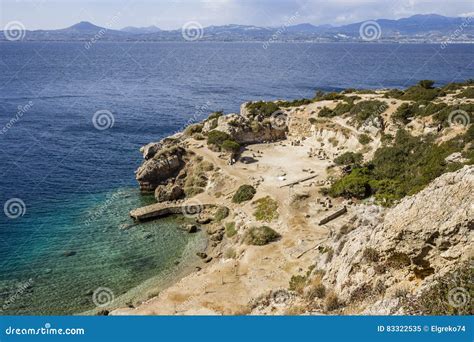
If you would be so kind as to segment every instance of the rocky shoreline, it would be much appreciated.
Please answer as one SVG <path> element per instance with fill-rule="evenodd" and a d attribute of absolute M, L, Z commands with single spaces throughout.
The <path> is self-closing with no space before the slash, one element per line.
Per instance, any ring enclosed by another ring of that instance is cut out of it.
<path fill-rule="evenodd" d="M 314 99 L 243 103 L 239 114 L 212 113 L 207 120 L 189 126 L 182 132 L 140 148 L 144 161 L 135 174 L 142 191 L 154 193 L 157 204 L 141 210 L 144 216 L 166 209 L 175 214 L 179 211 L 197 222 L 185 228 L 191 233 L 201 228 L 208 234 L 210 244 L 207 250 L 198 253 L 203 263 L 194 272 L 136 308 L 116 309 L 113 314 L 389 314 L 411 313 L 434 314 L 460 314 L 472 311 L 472 301 L 459 308 L 447 300 L 428 308 L 420 298 L 450 279 L 459 286 L 449 285 L 442 294 L 449 297 L 451 288 L 462 288 L 470 299 L 473 289 L 465 283 L 465 269 L 472 255 L 470 244 L 474 227 L 474 182 L 472 116 L 474 107 L 472 83 L 452 84 L 441 89 L 423 80 L 419 85 L 400 91 L 389 90 L 371 91 L 349 90 L 339 93 L 317 94 Z M 409 158 L 410 153 L 419 153 L 426 160 L 412 180 L 400 177 L 387 169 L 392 160 L 380 164 L 379 160 L 401 155 Z M 428 141 L 433 151 L 418 151 L 416 139 Z M 433 162 L 432 155 L 447 157 Z M 405 185 L 412 193 L 401 192 Z M 406 146 L 413 139 L 413 147 Z"/>

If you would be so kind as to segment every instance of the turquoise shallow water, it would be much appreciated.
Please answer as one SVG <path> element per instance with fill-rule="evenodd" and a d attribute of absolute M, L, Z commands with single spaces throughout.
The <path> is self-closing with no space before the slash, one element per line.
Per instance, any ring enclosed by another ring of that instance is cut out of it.
<path fill-rule="evenodd" d="M 53 208 L 43 207 L 35 210 L 49 212 L 47 216 L 41 215 L 33 210 L 27 211 L 23 218 L 11 224 L 10 243 L 17 241 L 22 246 L 15 246 L 16 253 L 4 259 L 0 281 L 0 293 L 3 304 L 3 314 L 68 314 L 86 311 L 94 308 L 93 295 L 94 291 L 103 288 L 116 299 L 114 304 L 125 304 L 118 299 L 130 289 L 151 278 L 156 277 L 157 281 L 148 285 L 155 287 L 166 279 L 170 280 L 195 259 L 195 251 L 205 247 L 206 239 L 203 233 L 189 234 L 178 228 L 186 223 L 184 218 L 174 217 L 135 225 L 128 215 L 129 210 L 151 201 L 151 198 L 143 197 L 135 189 L 126 188 L 94 195 L 78 196 L 73 203 L 69 203 L 59 210 L 56 203 Z M 144 289 L 140 295 L 147 296 L 148 290 L 156 292 L 156 288 Z M 29 237 L 25 244 L 25 234 Z"/>

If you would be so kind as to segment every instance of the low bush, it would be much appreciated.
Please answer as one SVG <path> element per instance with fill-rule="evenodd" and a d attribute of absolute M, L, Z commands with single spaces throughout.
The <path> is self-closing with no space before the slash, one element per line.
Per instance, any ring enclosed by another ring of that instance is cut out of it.
<path fill-rule="evenodd" d="M 306 294 L 306 298 L 309 300 L 313 300 L 316 298 L 317 298 L 321 299 L 325 297 L 326 293 L 326 288 L 322 283 L 318 283 L 310 286 L 307 290 Z"/>
<path fill-rule="evenodd" d="M 357 103 L 351 108 L 350 113 L 356 123 L 360 125 L 369 119 L 374 119 L 378 117 L 388 109 L 388 105 L 385 102 L 377 100 L 364 100 L 366 101 L 361 101 Z"/>
<path fill-rule="evenodd" d="M 259 221 L 270 222 L 278 217 L 278 203 L 270 197 L 268 196 L 255 201 L 254 203 L 256 206 L 254 213 L 255 218 Z"/>
<path fill-rule="evenodd" d="M 307 277 L 302 275 L 293 275 L 290 280 L 289 285 L 289 290 L 294 291 L 300 294 L 303 294 L 305 288 L 307 283 Z"/>
<path fill-rule="evenodd" d="M 369 135 L 365 134 L 360 134 L 358 138 L 359 143 L 363 144 L 361 145 L 366 145 L 373 141 L 373 140 Z"/>
<path fill-rule="evenodd" d="M 229 208 L 228 208 L 224 206 L 219 206 L 215 213 L 214 218 L 215 221 L 219 222 L 228 217 L 230 212 Z"/>
<path fill-rule="evenodd" d="M 277 102 L 278 106 L 283 107 L 295 107 L 309 104 L 313 102 L 313 100 L 304 98 L 302 99 L 298 99 L 291 101 L 279 101 Z"/>
<path fill-rule="evenodd" d="M 256 194 L 256 190 L 253 186 L 249 185 L 241 185 L 235 193 L 232 198 L 232 202 L 235 203 L 241 203 L 253 199 L 254 195 Z"/>
<path fill-rule="evenodd" d="M 249 245 L 253 245 L 260 246 L 265 245 L 271 242 L 275 241 L 280 238 L 280 234 L 271 228 L 267 226 L 261 226 L 259 227 L 254 227 L 249 229 L 245 235 L 244 242 Z"/>
<path fill-rule="evenodd" d="M 191 136 L 197 133 L 201 133 L 203 128 L 203 124 L 194 124 L 190 125 L 185 129 L 184 134 L 188 136 Z"/>
<path fill-rule="evenodd" d="M 470 162 L 474 156 L 474 153 L 468 152 L 465 147 L 474 140 L 474 129 L 470 127 L 467 133 L 437 145 L 433 137 L 415 137 L 403 130 L 399 130 L 391 145 L 385 145 L 376 150 L 372 161 L 365 165 L 353 168 L 351 172 L 333 183 L 328 192 L 331 196 L 355 197 L 360 199 L 373 195 L 384 205 L 390 205 L 407 195 L 415 194 L 422 189 L 434 179 L 446 172 L 454 171 L 463 166 L 459 163 L 445 163 L 446 157 L 455 152 L 463 152 Z"/>
<path fill-rule="evenodd" d="M 211 113 L 207 119 L 206 121 L 217 119 L 222 116 L 223 116 L 223 111 L 218 111 Z"/>
<path fill-rule="evenodd" d="M 474 87 L 471 87 L 464 90 L 459 94 L 454 97 L 458 98 L 466 98 L 473 99 L 474 97 Z"/>
<path fill-rule="evenodd" d="M 363 159 L 363 155 L 360 153 L 349 152 L 345 152 L 339 156 L 334 159 L 334 161 L 336 165 L 352 165 L 356 164 L 357 165 L 361 163 Z"/>
<path fill-rule="evenodd" d="M 229 222 L 225 224 L 225 228 L 226 236 L 229 238 L 231 238 L 237 234 L 237 232 L 235 222 Z"/>
<path fill-rule="evenodd" d="M 229 152 L 237 152 L 241 148 L 240 144 L 235 141 L 230 135 L 224 132 L 216 130 L 211 130 L 213 131 L 208 132 L 207 141 L 208 145 L 211 145 L 218 148 L 219 150 L 223 149 Z"/>
<path fill-rule="evenodd" d="M 261 115 L 264 117 L 268 117 L 272 115 L 272 114 L 277 111 L 281 109 L 280 108 L 277 104 L 273 102 L 258 101 L 256 102 L 251 102 L 247 103 L 246 108 L 251 116 Z"/>
<path fill-rule="evenodd" d="M 325 305 L 325 310 L 329 312 L 332 311 L 339 309 L 342 305 L 336 293 L 335 292 L 331 292 L 326 296 Z"/>

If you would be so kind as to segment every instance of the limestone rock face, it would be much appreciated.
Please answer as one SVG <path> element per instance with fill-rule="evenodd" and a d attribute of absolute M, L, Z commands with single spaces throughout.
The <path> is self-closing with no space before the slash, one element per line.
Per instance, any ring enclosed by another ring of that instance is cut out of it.
<path fill-rule="evenodd" d="M 141 166 L 136 170 L 136 178 L 140 185 L 140 189 L 143 191 L 154 191 L 158 185 L 163 184 L 171 177 L 175 177 L 184 166 L 185 165 L 184 156 L 186 152 L 183 148 L 173 143 L 156 143 L 152 144 L 149 144 L 143 147 L 142 150 L 145 160 Z"/>
<path fill-rule="evenodd" d="M 144 159 L 147 160 L 151 158 L 158 152 L 162 145 L 160 144 L 162 143 L 153 142 L 139 148 L 141 153 L 142 153 Z"/>
<path fill-rule="evenodd" d="M 185 194 L 183 188 L 177 185 L 167 184 L 169 185 L 159 185 L 155 190 L 155 199 L 159 202 L 173 201 L 184 198 Z"/>
<path fill-rule="evenodd" d="M 354 298 L 354 293 L 362 293 L 362 288 L 382 288 L 388 298 L 400 288 L 406 289 L 415 294 L 419 290 L 430 285 L 435 278 L 453 271 L 463 262 L 467 261 L 472 255 L 471 245 L 474 228 L 474 166 L 466 166 L 458 171 L 445 174 L 436 179 L 427 187 L 416 195 L 404 198 L 395 208 L 386 209 L 376 206 L 359 205 L 353 211 L 353 230 L 334 238 L 329 245 L 335 251 L 331 261 L 319 260 L 318 267 L 326 270 L 324 281 L 333 286 L 343 300 L 349 301 Z M 387 312 L 386 307 L 382 312 L 374 307 L 366 312 L 382 314 Z"/>

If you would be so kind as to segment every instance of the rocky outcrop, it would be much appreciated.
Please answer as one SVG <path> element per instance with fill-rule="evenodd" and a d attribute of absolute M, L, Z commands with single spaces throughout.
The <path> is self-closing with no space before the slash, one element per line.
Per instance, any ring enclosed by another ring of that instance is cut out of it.
<path fill-rule="evenodd" d="M 178 185 L 174 185 L 170 183 L 166 185 L 158 185 L 155 190 L 154 194 L 157 202 L 175 201 L 181 199 L 185 197 L 185 195 L 184 191 L 182 187 Z"/>
<path fill-rule="evenodd" d="M 175 177 L 184 166 L 186 161 L 184 159 L 187 151 L 175 141 L 170 142 L 164 142 L 149 144 L 141 148 L 145 160 L 141 166 L 136 170 L 136 178 L 140 185 L 140 189 L 143 191 L 154 191 L 160 184 L 164 184 L 170 177 Z"/>
<path fill-rule="evenodd" d="M 335 289 L 341 298 L 348 303 L 360 301 L 370 301 L 369 298 L 382 296 L 384 303 L 384 311 L 378 311 L 374 307 L 366 312 L 382 314 L 387 312 L 386 302 L 397 303 L 396 297 L 400 290 L 414 294 L 433 283 L 435 279 L 455 270 L 458 266 L 472 257 L 471 243 L 474 226 L 474 166 L 466 166 L 456 172 L 444 174 L 435 180 L 426 188 L 414 196 L 406 197 L 394 208 L 386 209 L 376 206 L 359 205 L 352 210 L 354 216 L 351 225 L 346 226 L 331 239 L 325 248 L 333 251 L 331 258 L 321 258 L 317 267 L 325 270 L 324 282 Z M 398 308 L 394 303 L 392 310 Z"/>
<path fill-rule="evenodd" d="M 288 128 L 286 115 L 283 113 L 267 118 L 257 116 L 253 118 L 247 116 L 236 114 L 229 114 L 218 118 L 216 125 L 204 125 L 203 132 L 207 132 L 213 129 L 227 133 L 240 144 L 251 144 L 260 143 L 285 139 Z"/>

